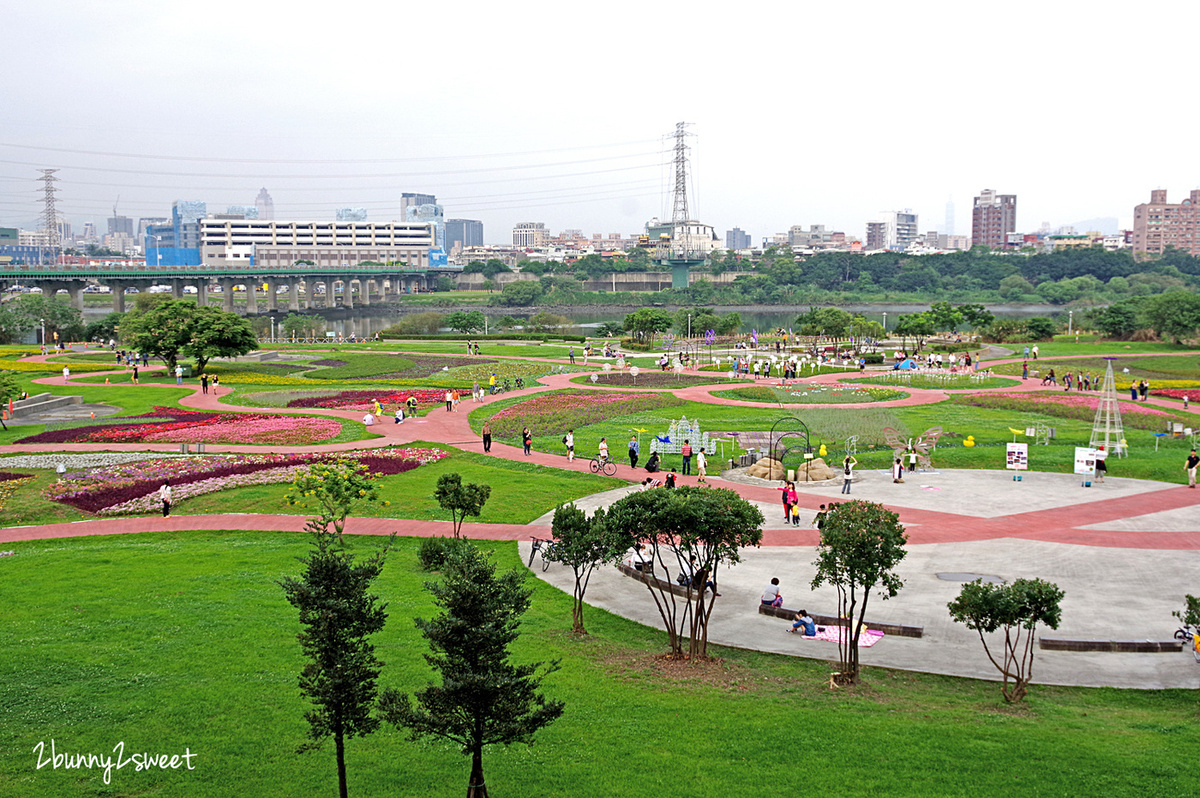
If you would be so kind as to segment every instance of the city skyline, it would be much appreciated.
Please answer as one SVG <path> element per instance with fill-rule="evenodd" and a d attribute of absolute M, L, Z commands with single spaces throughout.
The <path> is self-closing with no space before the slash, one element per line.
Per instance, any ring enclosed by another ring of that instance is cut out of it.
<path fill-rule="evenodd" d="M 941 228 L 947 196 L 955 198 L 957 233 L 963 233 L 971 198 L 985 188 L 1019 196 L 1018 232 L 1111 216 L 1129 228 L 1135 207 L 1156 188 L 1181 197 L 1200 185 L 1185 135 L 1165 134 L 1144 148 L 1152 122 L 1121 107 L 1162 107 L 1174 97 L 1190 51 L 1187 35 L 1200 9 L 1170 1 L 1171 27 L 1134 14 L 1121 20 L 1121 47 L 1109 46 L 1112 21 L 1081 4 L 1009 3 L 1000 21 L 964 13 L 960 5 L 927 1 L 903 7 L 869 1 L 854 13 L 832 6 L 745 10 L 735 17 L 740 36 L 705 18 L 617 1 L 600 21 L 581 10 L 518 14 L 515 9 L 475 5 L 452 41 L 396 33 L 437 27 L 437 9 L 370 7 L 358 15 L 319 16 L 304 4 L 286 14 L 216 0 L 201 13 L 134 0 L 103 8 L 67 0 L 48 4 L 6 4 L 5 118 L 0 124 L 0 225 L 31 227 L 41 212 L 36 169 L 59 168 L 59 211 L 78 230 L 88 221 L 103 230 L 119 194 L 118 214 L 135 218 L 165 216 L 174 200 L 203 200 L 213 209 L 254 204 L 263 186 L 272 194 L 276 219 L 332 219 L 338 207 L 365 208 L 371 221 L 403 221 L 401 193 L 436 194 L 448 218 L 480 219 L 488 243 L 504 243 L 517 223 L 542 221 L 548 229 L 633 234 L 651 217 L 670 218 L 670 134 L 677 120 L 689 121 L 692 216 L 722 232 L 741 227 L 754 241 L 814 223 L 861 239 L 881 209 L 913 208 L 924 230 Z M 636 58 L 581 59 L 575 39 L 622 18 L 647 31 L 673 30 L 690 46 L 681 54 L 648 45 Z M 882 110 L 870 104 L 879 73 L 896 69 L 922 91 Z M 758 33 L 768 29 L 807 32 L 802 50 L 758 46 Z M 1114 98 L 1109 112 L 1074 111 L 1070 98 Z M 838 105 L 814 106 L 797 87 L 799 81 Z M 497 49 L 507 35 L 537 46 Z M 983 101 L 985 84 L 1004 102 Z"/>

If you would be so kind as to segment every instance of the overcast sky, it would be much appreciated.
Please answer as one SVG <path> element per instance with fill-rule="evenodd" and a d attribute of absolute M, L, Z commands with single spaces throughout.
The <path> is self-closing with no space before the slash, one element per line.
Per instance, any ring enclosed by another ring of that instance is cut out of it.
<path fill-rule="evenodd" d="M 75 225 L 94 220 L 102 232 L 119 194 L 119 214 L 167 217 L 173 199 L 205 199 L 211 212 L 252 202 L 263 185 L 274 198 L 277 218 L 329 219 L 336 207 L 363 206 L 375 222 L 397 218 L 401 191 L 434 193 L 450 218 L 481 219 L 488 243 L 509 243 L 514 222 L 544 221 L 551 230 L 633 234 L 651 217 L 672 214 L 671 134 L 677 121 L 690 122 L 691 215 L 723 231 L 738 225 L 757 240 L 795 224 L 821 224 L 859 236 L 880 211 L 913 208 L 923 230 L 943 227 L 947 199 L 957 205 L 955 232 L 969 234 L 971 198 L 985 187 L 1018 195 L 1018 230 L 1112 216 L 1128 226 L 1133 207 L 1161 186 L 1173 202 L 1200 185 L 1196 138 L 1195 40 L 1200 14 L 1197 0 L 1165 0 L 1151 6 L 1056 0 L 967 3 L 957 0 L 693 4 L 614 0 L 603 3 L 313 3 L 0 0 L 0 225 L 35 227 L 41 207 L 37 168 L 59 168 L 58 209 Z"/>

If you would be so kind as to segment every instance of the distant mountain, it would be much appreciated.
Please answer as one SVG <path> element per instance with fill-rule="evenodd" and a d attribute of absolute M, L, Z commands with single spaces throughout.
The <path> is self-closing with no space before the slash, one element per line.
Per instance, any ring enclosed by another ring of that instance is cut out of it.
<path fill-rule="evenodd" d="M 1113 235 L 1119 232 L 1119 221 L 1117 217 L 1101 217 L 1070 223 L 1078 235 L 1094 231 L 1103 233 L 1107 235 Z"/>

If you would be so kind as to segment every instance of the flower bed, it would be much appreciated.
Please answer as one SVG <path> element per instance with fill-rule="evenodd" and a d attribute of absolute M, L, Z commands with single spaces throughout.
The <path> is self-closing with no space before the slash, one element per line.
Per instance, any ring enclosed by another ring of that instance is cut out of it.
<path fill-rule="evenodd" d="M 313 417 L 236 413 L 208 413 L 161 407 L 155 407 L 151 413 L 122 419 L 109 419 L 104 423 L 48 431 L 21 439 L 17 443 L 82 443 L 193 442 L 289 445 L 301 445 L 315 443 L 339 435 L 342 426 L 337 420 Z"/>
<path fill-rule="evenodd" d="M 29 475 L 11 472 L 0 472 L 0 511 L 4 510 L 8 500 L 22 485 L 29 481 L 33 481 L 33 476 Z"/>
<path fill-rule="evenodd" d="M 714 392 L 713 396 L 752 402 L 794 404 L 840 404 L 888 401 L 905 398 L 908 394 L 902 391 L 888 388 L 854 386 L 837 384 L 827 385 L 801 383 L 785 389 L 765 385 L 744 387 Z"/>
<path fill-rule="evenodd" d="M 684 402 L 666 393 L 607 393 L 588 391 L 584 392 L 561 392 L 539 395 L 502 410 L 491 417 L 492 434 L 499 438 L 517 438 L 524 426 L 529 426 L 536 435 L 560 435 L 571 429 L 577 429 L 619 416 L 680 405 Z"/>
<path fill-rule="evenodd" d="M 352 390 L 330 395 L 305 397 L 296 398 L 288 402 L 286 408 L 338 408 L 368 406 L 377 401 L 386 408 L 393 409 L 397 405 L 405 403 L 411 395 L 417 398 L 418 405 L 433 406 L 444 402 L 446 390 L 422 389 L 386 389 L 377 391 L 365 390 Z"/>
<path fill-rule="evenodd" d="M 1037 413 L 1058 417 L 1091 422 L 1094 418 L 1100 399 L 1094 394 L 1070 394 L 1063 392 L 999 393 L 956 395 L 950 399 L 953 403 L 985 408 Z M 1136 429 L 1157 431 L 1162 428 L 1164 422 L 1176 418 L 1173 414 L 1163 410 L 1130 402 L 1118 402 L 1124 426 Z"/>
<path fill-rule="evenodd" d="M 332 461 L 348 455 L 342 453 L 323 454 L 207 456 L 191 458 L 154 459 L 67 473 L 60 482 L 45 488 L 44 497 L 99 515 L 122 515 L 149 512 L 158 508 L 157 491 L 165 479 L 170 480 L 175 501 L 222 490 L 250 485 L 290 482 L 299 470 L 318 462 Z M 352 458 L 362 462 L 373 474 L 399 474 L 445 457 L 449 454 L 443 450 L 405 447 L 376 450 L 354 454 Z"/>

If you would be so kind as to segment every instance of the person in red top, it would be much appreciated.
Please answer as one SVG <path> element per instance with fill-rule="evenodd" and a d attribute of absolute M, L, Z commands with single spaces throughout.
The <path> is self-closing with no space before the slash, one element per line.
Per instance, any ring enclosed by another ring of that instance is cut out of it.
<path fill-rule="evenodd" d="M 681 450 L 682 462 L 681 475 L 691 475 L 691 470 L 692 449 L 689 440 L 685 440 Z"/>

